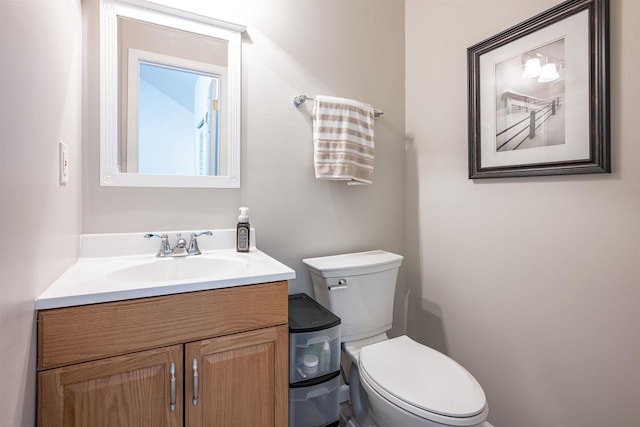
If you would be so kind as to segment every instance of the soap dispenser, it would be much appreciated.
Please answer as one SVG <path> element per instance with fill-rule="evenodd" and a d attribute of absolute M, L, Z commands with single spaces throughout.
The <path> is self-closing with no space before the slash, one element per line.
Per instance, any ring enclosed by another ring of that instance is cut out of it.
<path fill-rule="evenodd" d="M 237 248 L 236 248 L 238 252 L 249 252 L 250 244 L 250 227 L 248 215 L 248 208 L 246 207 L 239 208 L 240 214 L 238 218 L 237 231 Z"/>

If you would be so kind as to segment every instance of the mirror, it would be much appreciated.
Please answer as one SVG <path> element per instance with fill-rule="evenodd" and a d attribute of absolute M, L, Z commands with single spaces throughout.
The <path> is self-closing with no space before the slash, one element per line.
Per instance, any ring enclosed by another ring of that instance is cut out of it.
<path fill-rule="evenodd" d="M 101 186 L 236 188 L 240 186 L 240 89 L 241 35 L 245 27 L 182 11 L 142 0 L 101 0 L 101 173 Z"/>

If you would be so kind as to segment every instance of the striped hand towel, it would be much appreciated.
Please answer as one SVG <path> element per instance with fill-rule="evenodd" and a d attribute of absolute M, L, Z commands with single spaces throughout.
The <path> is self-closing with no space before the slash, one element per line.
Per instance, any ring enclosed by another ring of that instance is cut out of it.
<path fill-rule="evenodd" d="M 348 99 L 325 96 L 316 96 L 313 109 L 313 132 L 315 175 L 317 179 L 340 180 L 347 181 L 349 185 L 357 185 L 372 184 L 374 164 L 374 109 L 371 105 Z"/>

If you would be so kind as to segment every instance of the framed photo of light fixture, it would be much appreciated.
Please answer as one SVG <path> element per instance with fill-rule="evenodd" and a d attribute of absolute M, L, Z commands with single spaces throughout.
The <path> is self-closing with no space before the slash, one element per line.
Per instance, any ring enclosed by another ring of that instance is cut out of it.
<path fill-rule="evenodd" d="M 609 109 L 608 0 L 569 0 L 468 48 L 469 136 L 469 179 L 610 172 Z"/>

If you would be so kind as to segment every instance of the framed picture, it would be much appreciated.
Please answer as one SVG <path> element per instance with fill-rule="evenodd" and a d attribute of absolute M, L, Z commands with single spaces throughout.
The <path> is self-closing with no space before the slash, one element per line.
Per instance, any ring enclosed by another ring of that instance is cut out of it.
<path fill-rule="evenodd" d="M 469 179 L 610 172 L 609 105 L 608 0 L 569 0 L 475 45 L 468 48 L 469 125 Z"/>

